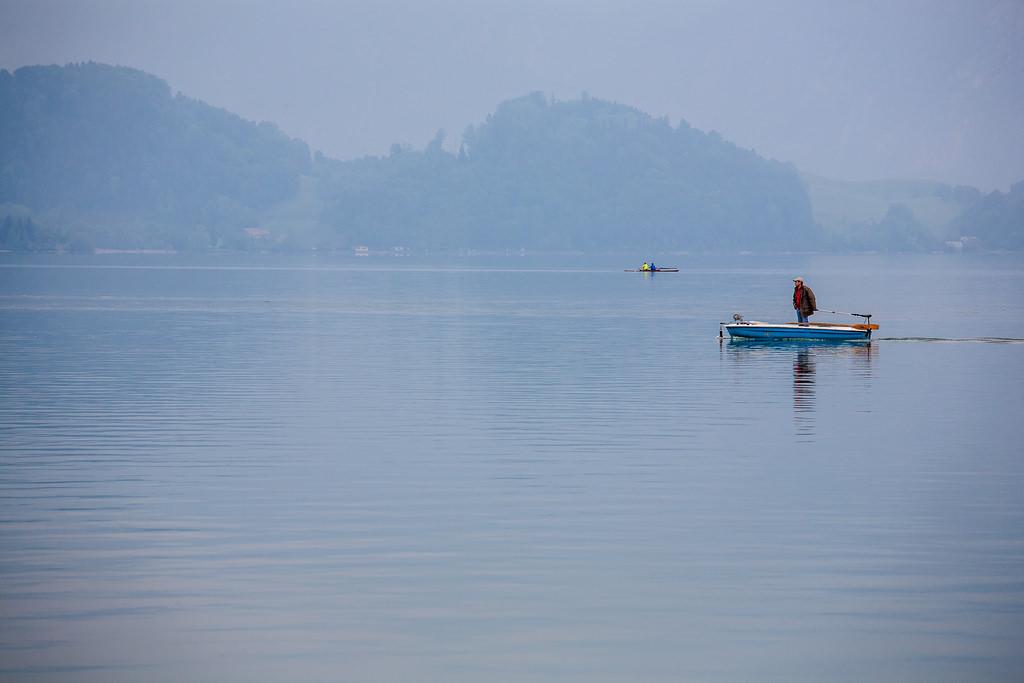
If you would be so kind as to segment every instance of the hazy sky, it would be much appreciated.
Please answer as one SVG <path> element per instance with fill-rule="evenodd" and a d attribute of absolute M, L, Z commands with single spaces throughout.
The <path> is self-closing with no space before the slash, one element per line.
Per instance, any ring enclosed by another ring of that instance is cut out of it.
<path fill-rule="evenodd" d="M 423 147 L 441 127 L 453 146 L 467 125 L 480 123 L 503 100 L 537 90 L 568 100 L 584 92 L 720 133 L 737 144 L 825 176 L 849 179 L 911 177 L 1003 189 L 1024 177 L 1024 0 L 799 0 L 718 2 L 709 0 L 414 0 L 365 2 L 290 0 L 0 0 L 0 68 L 11 70 L 26 65 L 93 61 L 137 67 L 167 80 L 173 89 L 255 120 L 269 120 L 328 155 L 340 158 L 385 153 L 393 141 Z"/>

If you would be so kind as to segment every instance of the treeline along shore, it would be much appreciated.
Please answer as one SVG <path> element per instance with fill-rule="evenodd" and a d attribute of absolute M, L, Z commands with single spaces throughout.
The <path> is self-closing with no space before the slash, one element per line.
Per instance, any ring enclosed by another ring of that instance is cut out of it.
<path fill-rule="evenodd" d="M 174 92 L 164 80 L 131 68 L 89 63 L 0 70 L 0 250 L 19 251 L 321 249 L 492 250 L 800 251 L 979 249 L 1018 250 L 1024 248 L 1024 181 L 1005 194 L 924 181 L 844 182 L 805 175 L 791 164 L 767 159 L 711 133 L 651 116 L 632 107 L 587 97 L 561 102 L 536 93 L 503 102 L 482 122 L 450 141 L 442 130 L 420 150 L 396 143 L 387 155 L 342 161 L 328 158 L 269 123 L 256 123 Z"/>

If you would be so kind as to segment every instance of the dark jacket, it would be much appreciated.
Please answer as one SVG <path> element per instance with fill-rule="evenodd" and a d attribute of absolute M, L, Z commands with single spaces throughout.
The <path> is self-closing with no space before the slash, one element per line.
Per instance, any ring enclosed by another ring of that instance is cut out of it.
<path fill-rule="evenodd" d="M 804 316 L 812 315 L 817 309 L 815 296 L 812 290 L 808 286 L 804 285 L 799 309 Z M 793 307 L 796 311 L 798 307 L 797 302 L 797 288 L 794 286 L 793 301 Z"/>

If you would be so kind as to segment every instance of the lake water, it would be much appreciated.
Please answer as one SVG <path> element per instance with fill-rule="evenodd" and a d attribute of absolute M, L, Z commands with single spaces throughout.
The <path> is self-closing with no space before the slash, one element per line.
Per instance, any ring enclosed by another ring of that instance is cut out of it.
<path fill-rule="evenodd" d="M 1024 280 L 1020 256 L 757 256 L 660 258 L 680 274 L 623 273 L 637 258 L 464 257 L 443 259 L 126 256 L 0 257 L 0 681 L 314 681 L 433 682 L 1004 681 L 1024 679 L 1024 342 Z M 791 278 L 805 275 L 822 308 L 873 313 L 881 327 L 872 345 L 719 342 L 718 323 L 736 312 L 761 320 L 790 320 Z"/>

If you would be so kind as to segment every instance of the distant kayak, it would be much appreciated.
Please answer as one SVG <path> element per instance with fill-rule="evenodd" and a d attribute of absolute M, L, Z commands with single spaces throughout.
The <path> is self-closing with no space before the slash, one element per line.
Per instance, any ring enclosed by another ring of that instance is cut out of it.
<path fill-rule="evenodd" d="M 641 269 L 625 269 L 624 273 L 625 272 L 677 272 L 680 270 L 677 268 L 665 268 L 657 267 L 659 268 L 645 270 Z"/>

